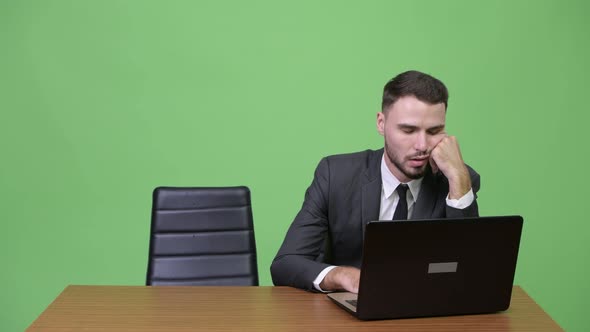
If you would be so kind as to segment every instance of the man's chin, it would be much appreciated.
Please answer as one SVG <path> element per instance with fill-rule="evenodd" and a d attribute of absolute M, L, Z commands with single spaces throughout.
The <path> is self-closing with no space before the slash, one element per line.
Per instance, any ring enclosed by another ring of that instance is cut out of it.
<path fill-rule="evenodd" d="M 419 168 L 407 168 L 404 170 L 404 174 L 409 178 L 414 180 L 417 179 L 422 178 L 426 173 L 428 164 Z"/>

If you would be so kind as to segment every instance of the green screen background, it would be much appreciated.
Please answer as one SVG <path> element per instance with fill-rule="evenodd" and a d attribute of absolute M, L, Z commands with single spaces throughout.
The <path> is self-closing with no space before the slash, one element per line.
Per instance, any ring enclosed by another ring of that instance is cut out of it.
<path fill-rule="evenodd" d="M 269 265 L 302 201 L 317 162 L 325 155 L 382 147 L 382 138 L 374 129 L 383 84 L 395 74 L 412 68 L 427 72 L 446 82 L 451 94 L 447 119 L 449 132 L 458 137 L 465 160 L 481 174 L 480 211 L 482 215 L 523 214 L 525 223 L 515 283 L 521 285 L 561 326 L 570 331 L 590 331 L 588 311 L 590 304 L 590 227 L 582 204 L 590 182 L 585 172 L 588 161 L 587 137 L 590 42 L 590 4 L 585 1 L 136 1 L 12 1 L 0 0 L 0 201 L 1 215 L 0 331 L 22 330 L 29 325 L 68 284 L 142 285 L 145 281 L 152 191 L 155 186 L 250 186 L 252 196 L 261 285 L 271 285 Z"/>

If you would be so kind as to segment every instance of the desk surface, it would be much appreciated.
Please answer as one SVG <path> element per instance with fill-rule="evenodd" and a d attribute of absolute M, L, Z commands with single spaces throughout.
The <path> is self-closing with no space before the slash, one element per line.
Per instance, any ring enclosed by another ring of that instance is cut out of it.
<path fill-rule="evenodd" d="M 315 294 L 287 287 L 157 287 L 135 286 L 68 286 L 29 327 L 28 331 L 193 331 L 237 330 L 244 331 L 280 331 L 293 330 L 309 332 L 319 330 L 323 332 L 331 330 L 346 331 L 375 331 L 396 329 L 404 331 L 561 331 L 560 327 L 518 286 L 514 287 L 510 309 L 505 312 L 495 314 L 371 321 L 359 321 L 330 301 L 325 294 Z"/>

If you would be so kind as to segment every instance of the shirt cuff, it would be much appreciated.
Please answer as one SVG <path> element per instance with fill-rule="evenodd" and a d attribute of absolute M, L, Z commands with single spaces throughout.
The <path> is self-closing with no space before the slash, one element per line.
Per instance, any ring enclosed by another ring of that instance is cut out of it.
<path fill-rule="evenodd" d="M 336 267 L 337 266 L 329 266 L 320 272 L 320 273 L 313 282 L 314 288 L 319 291 L 322 292 L 326 293 L 327 291 L 322 290 L 320 287 L 321 282 L 322 282 L 325 277 L 330 271 Z"/>
<path fill-rule="evenodd" d="M 471 205 L 473 202 L 475 198 L 472 189 L 470 189 L 468 193 L 465 194 L 465 195 L 458 199 L 450 199 L 448 194 L 446 200 L 446 204 L 451 207 L 453 208 L 460 209 L 464 209 Z"/>

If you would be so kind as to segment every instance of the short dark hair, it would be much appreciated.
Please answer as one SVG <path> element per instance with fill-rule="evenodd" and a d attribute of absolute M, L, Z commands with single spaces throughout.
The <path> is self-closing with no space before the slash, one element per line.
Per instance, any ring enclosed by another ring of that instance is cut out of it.
<path fill-rule="evenodd" d="M 434 105 L 440 103 L 445 103 L 445 110 L 448 105 L 448 91 L 445 85 L 439 80 L 427 74 L 415 70 L 411 70 L 398 75 L 389 81 L 384 87 L 382 103 L 382 111 L 386 110 L 400 98 L 407 96 L 413 96 L 423 102 Z"/>

